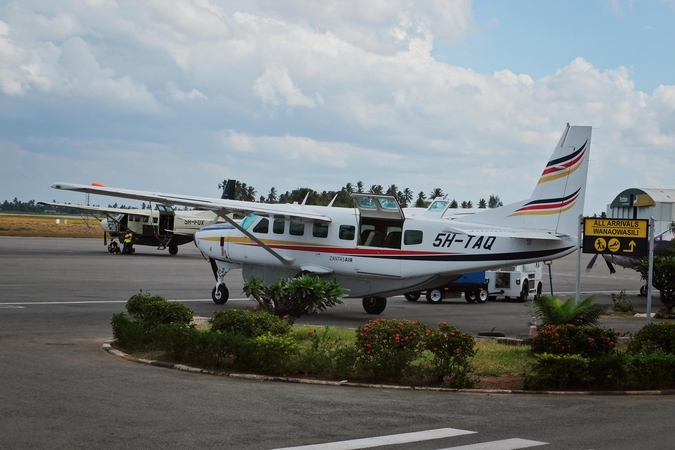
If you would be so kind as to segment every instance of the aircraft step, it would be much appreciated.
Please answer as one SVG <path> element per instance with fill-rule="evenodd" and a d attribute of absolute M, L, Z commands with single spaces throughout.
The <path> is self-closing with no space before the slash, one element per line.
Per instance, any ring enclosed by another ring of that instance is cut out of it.
<path fill-rule="evenodd" d="M 172 238 L 172 234 L 168 233 L 163 237 L 157 249 L 160 250 L 166 249 L 167 245 L 168 245 Z M 161 237 L 162 236 L 158 235 L 157 235 L 158 241 Z"/>

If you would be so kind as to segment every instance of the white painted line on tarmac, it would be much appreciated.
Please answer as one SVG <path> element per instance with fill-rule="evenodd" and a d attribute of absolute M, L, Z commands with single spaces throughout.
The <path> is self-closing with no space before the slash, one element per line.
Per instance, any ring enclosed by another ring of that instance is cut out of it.
<path fill-rule="evenodd" d="M 538 446 L 547 445 L 549 443 L 516 438 L 508 439 L 503 440 L 486 442 L 440 449 L 438 450 L 516 450 Z"/>
<path fill-rule="evenodd" d="M 4 302 L 0 303 L 0 307 L 11 307 L 17 305 L 56 305 L 79 304 L 103 304 L 122 303 L 126 303 L 128 300 L 108 300 L 104 301 L 73 301 L 51 302 Z M 190 299 L 186 300 L 168 300 L 168 301 L 185 303 L 198 302 L 206 302 L 213 303 L 212 299 Z M 254 301 L 246 298 L 242 298 L 238 299 L 229 299 L 228 302 L 235 301 L 233 302 L 246 301 Z"/>
<path fill-rule="evenodd" d="M 431 440 L 470 434 L 473 434 L 477 432 L 450 428 L 439 429 L 417 432 L 406 433 L 359 439 L 341 441 L 321 444 L 281 448 L 274 450 L 348 450 L 369 448 L 387 445 L 393 445 Z"/>

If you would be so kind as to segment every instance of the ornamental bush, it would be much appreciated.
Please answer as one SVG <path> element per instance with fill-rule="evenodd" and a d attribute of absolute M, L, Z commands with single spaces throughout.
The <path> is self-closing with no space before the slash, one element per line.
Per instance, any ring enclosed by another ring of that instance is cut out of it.
<path fill-rule="evenodd" d="M 667 386 L 675 380 L 675 354 L 655 353 L 646 354 L 642 353 L 631 355 L 626 355 L 625 362 L 627 383 L 631 388 L 638 389 L 654 389 L 665 385 Z"/>
<path fill-rule="evenodd" d="M 643 353 L 649 354 L 654 353 L 662 353 L 671 354 L 675 353 L 675 323 L 671 322 L 664 322 L 662 323 L 651 323 L 643 326 L 633 337 L 627 348 L 627 352 L 632 354 Z"/>
<path fill-rule="evenodd" d="M 428 327 L 416 321 L 392 319 L 374 319 L 356 329 L 356 347 L 358 354 L 356 364 L 357 372 L 369 379 L 388 380 L 398 379 L 410 374 L 412 362 L 421 355 L 423 348 L 420 344 L 423 336 L 426 336 Z"/>
<path fill-rule="evenodd" d="M 531 349 L 534 354 L 567 355 L 579 355 L 585 358 L 594 358 L 610 354 L 616 347 L 618 335 L 614 329 L 568 325 L 542 325 L 537 328 L 537 334 L 531 341 Z"/>
<path fill-rule="evenodd" d="M 430 367 L 426 370 L 433 381 L 443 381 L 451 387 L 462 388 L 472 387 L 475 383 L 471 376 L 471 360 L 475 355 L 475 342 L 472 334 L 463 332 L 456 327 L 440 322 L 437 330 L 426 329 L 422 344 L 433 356 Z"/>
<path fill-rule="evenodd" d="M 137 321 L 143 329 L 146 334 L 151 332 L 155 327 L 161 324 L 176 324 L 189 326 L 193 319 L 193 312 L 182 304 L 168 301 L 163 297 L 141 292 L 132 296 L 126 304 L 126 308 L 131 317 Z"/>
<path fill-rule="evenodd" d="M 128 351 L 135 351 L 143 349 L 145 345 L 145 334 L 139 323 L 132 321 L 122 313 L 118 313 L 113 315 L 111 322 L 114 340 L 118 346 L 127 350 Z"/>
<path fill-rule="evenodd" d="M 273 335 L 280 336 L 287 335 L 290 331 L 291 327 L 289 323 L 276 316 L 270 314 L 265 311 L 235 310 L 215 311 L 213 318 L 210 321 L 212 331 L 224 333 L 236 333 L 250 338 L 254 338 L 269 333 Z"/>

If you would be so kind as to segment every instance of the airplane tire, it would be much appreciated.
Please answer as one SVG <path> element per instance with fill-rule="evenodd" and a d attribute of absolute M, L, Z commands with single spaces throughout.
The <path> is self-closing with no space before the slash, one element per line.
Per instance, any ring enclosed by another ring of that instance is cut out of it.
<path fill-rule="evenodd" d="M 426 291 L 426 298 L 427 302 L 434 304 L 442 302 L 443 298 L 443 294 L 441 290 L 439 289 L 431 289 Z"/>
<path fill-rule="evenodd" d="M 539 298 L 542 294 L 543 289 L 543 285 L 540 281 L 537 286 L 537 295 Z"/>
<path fill-rule="evenodd" d="M 647 296 L 647 286 L 648 285 L 644 284 L 640 287 L 639 294 L 639 296 Z"/>
<path fill-rule="evenodd" d="M 518 298 L 520 302 L 524 302 L 528 300 L 529 294 L 529 284 L 528 280 L 524 280 L 522 284 L 522 289 Z"/>
<path fill-rule="evenodd" d="M 404 297 L 409 301 L 413 302 L 417 301 L 420 297 L 421 296 L 421 292 L 417 291 L 413 292 L 411 292 L 404 294 Z"/>
<path fill-rule="evenodd" d="M 171 245 L 168 250 L 170 255 L 176 255 L 178 252 L 178 246 L 176 245 Z"/>
<path fill-rule="evenodd" d="M 364 310 L 369 314 L 381 314 L 385 310 L 387 303 L 387 297 L 363 297 L 362 303 Z"/>
<path fill-rule="evenodd" d="M 212 291 L 212 300 L 217 304 L 225 304 L 229 297 L 229 292 L 227 288 L 224 284 L 220 284 L 217 290 L 215 286 Z"/>
<path fill-rule="evenodd" d="M 489 297 L 487 290 L 480 290 L 479 292 L 478 290 L 477 301 L 479 303 L 485 303 L 488 301 Z"/>
<path fill-rule="evenodd" d="M 475 303 L 477 299 L 477 295 L 475 291 L 466 291 L 465 293 L 464 291 L 465 300 L 469 303 Z"/>

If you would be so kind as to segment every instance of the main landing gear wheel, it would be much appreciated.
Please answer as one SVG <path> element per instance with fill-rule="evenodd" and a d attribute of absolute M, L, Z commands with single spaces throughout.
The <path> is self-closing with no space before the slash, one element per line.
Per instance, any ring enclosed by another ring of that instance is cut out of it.
<path fill-rule="evenodd" d="M 418 300 L 422 294 L 418 291 L 414 292 L 412 292 L 404 294 L 404 297 L 409 301 L 414 302 Z"/>
<path fill-rule="evenodd" d="M 229 292 L 227 288 L 224 284 L 221 284 L 213 288 L 212 293 L 212 300 L 217 304 L 225 304 L 229 297 Z"/>
<path fill-rule="evenodd" d="M 540 297 L 542 294 L 543 289 L 543 285 L 540 281 L 537 286 L 537 289 L 536 293 L 537 297 Z"/>
<path fill-rule="evenodd" d="M 386 297 L 364 297 L 362 301 L 363 307 L 365 311 L 369 314 L 380 314 L 384 311 L 386 307 L 387 301 Z"/>
<path fill-rule="evenodd" d="M 647 296 L 647 285 L 645 284 L 641 286 L 639 292 L 639 296 Z"/>
<path fill-rule="evenodd" d="M 438 303 L 442 302 L 443 298 L 443 294 L 441 290 L 439 289 L 431 289 L 426 291 L 426 298 L 427 302 L 432 303 Z"/>
<path fill-rule="evenodd" d="M 168 250 L 170 255 L 176 255 L 178 251 L 178 246 L 176 245 L 170 245 Z"/>

